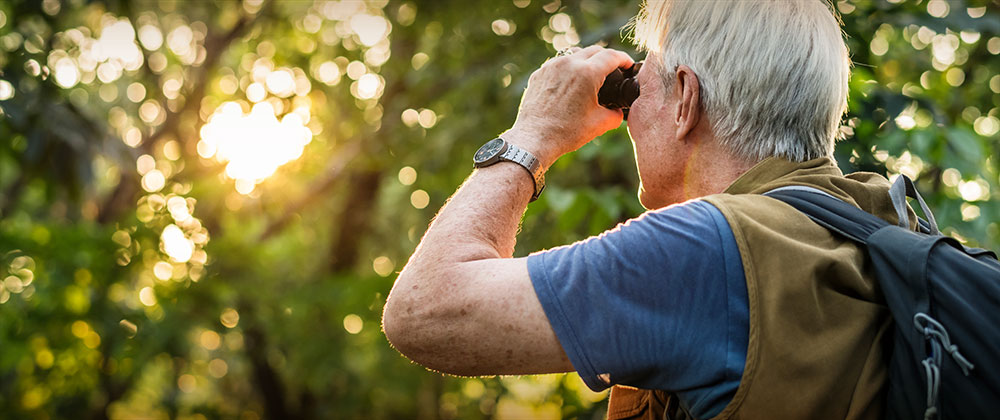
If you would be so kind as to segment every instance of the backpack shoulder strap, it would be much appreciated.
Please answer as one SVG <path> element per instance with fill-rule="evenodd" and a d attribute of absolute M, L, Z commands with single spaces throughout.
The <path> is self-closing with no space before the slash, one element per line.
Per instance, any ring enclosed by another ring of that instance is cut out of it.
<path fill-rule="evenodd" d="M 871 234 L 885 226 L 889 226 L 888 222 L 815 188 L 803 186 L 789 186 L 775 189 L 764 193 L 766 196 L 780 200 L 790 205 L 806 215 L 815 222 L 847 238 L 864 245 Z"/>

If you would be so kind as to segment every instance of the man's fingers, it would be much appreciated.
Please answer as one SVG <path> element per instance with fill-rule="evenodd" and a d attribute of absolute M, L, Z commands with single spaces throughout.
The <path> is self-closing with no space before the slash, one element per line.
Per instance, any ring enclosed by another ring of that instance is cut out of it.
<path fill-rule="evenodd" d="M 592 55 L 587 59 L 588 63 L 591 63 L 596 66 L 598 71 L 602 72 L 602 74 L 608 74 L 618 68 L 630 67 L 635 61 L 627 54 L 620 51 L 608 49 L 601 49 L 601 50 Z"/>
<path fill-rule="evenodd" d="M 564 56 L 571 55 L 581 50 L 581 48 L 576 46 L 574 46 L 558 51 L 556 56 Z"/>
<path fill-rule="evenodd" d="M 588 59 L 594 55 L 605 49 L 599 45 L 592 45 L 585 48 L 581 49 L 573 55 L 584 59 Z"/>

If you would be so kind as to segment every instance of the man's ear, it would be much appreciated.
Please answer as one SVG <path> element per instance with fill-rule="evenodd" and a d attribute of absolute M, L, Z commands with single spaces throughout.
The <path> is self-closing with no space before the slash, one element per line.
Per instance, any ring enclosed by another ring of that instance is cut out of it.
<path fill-rule="evenodd" d="M 674 94 L 677 99 L 677 108 L 675 114 L 676 138 L 683 141 L 694 129 L 700 121 L 702 110 L 700 103 L 700 85 L 697 75 L 688 67 L 684 65 L 679 65 L 675 73 L 674 88 Z"/>

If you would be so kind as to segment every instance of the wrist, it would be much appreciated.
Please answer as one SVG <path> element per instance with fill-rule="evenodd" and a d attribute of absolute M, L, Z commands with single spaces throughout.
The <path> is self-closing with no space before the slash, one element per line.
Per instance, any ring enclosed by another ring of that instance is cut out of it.
<path fill-rule="evenodd" d="M 545 143 L 553 143 L 547 140 L 549 137 L 541 130 L 518 127 L 514 127 L 499 136 L 507 142 L 527 151 L 533 155 L 539 162 L 544 173 L 562 154 L 547 147 Z"/>

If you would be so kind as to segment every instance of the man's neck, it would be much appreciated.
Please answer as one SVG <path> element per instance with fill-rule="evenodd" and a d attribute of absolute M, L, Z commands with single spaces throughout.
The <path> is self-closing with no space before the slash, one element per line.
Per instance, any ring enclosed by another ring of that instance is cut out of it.
<path fill-rule="evenodd" d="M 684 190 L 685 199 L 691 199 L 721 193 L 732 183 L 756 164 L 734 156 L 715 141 L 705 142 L 692 153 L 686 167 Z"/>

